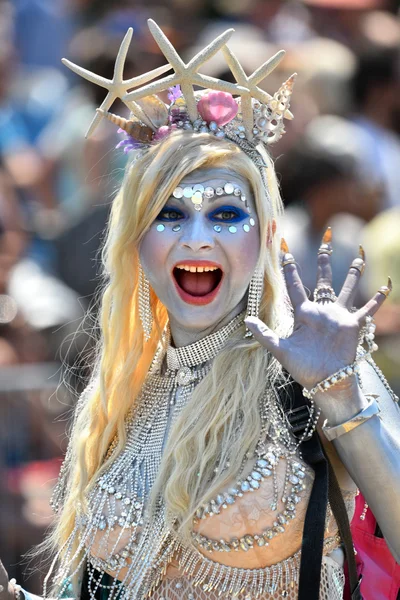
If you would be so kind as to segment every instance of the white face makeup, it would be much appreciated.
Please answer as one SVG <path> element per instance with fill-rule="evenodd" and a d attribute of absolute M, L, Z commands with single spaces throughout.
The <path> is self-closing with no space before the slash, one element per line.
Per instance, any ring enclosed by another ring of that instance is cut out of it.
<path fill-rule="evenodd" d="M 195 170 L 180 182 L 179 189 L 191 188 L 195 194 L 195 186 L 212 189 L 214 193 L 202 194 L 201 211 L 188 192 L 180 197 L 171 196 L 166 202 L 164 208 L 145 235 L 140 248 L 140 258 L 143 269 L 153 289 L 168 311 L 173 335 L 175 341 L 174 329 L 198 333 L 208 333 L 221 325 L 245 308 L 245 296 L 259 256 L 260 244 L 259 226 L 252 191 L 248 181 L 225 168 Z"/>

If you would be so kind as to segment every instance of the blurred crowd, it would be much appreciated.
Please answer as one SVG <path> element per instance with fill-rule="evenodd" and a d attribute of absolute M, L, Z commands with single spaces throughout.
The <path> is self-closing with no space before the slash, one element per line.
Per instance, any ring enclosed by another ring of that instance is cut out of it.
<path fill-rule="evenodd" d="M 0 0 L 0 554 L 12 575 L 25 582 L 18 559 L 33 544 L 39 542 L 51 518 L 47 503 L 64 448 L 70 411 L 87 378 L 96 341 L 96 290 L 99 280 L 99 251 L 112 197 L 121 182 L 126 155 L 113 149 L 119 140 L 115 126 L 104 120 L 88 140 L 83 135 L 107 92 L 77 77 L 60 64 L 63 56 L 104 77 L 112 77 L 116 52 L 129 25 L 135 29 L 124 71 L 127 79 L 166 63 L 147 28 L 146 18 L 155 18 L 185 60 L 229 26 L 237 30 L 229 44 L 249 74 L 282 46 L 288 54 L 262 85 L 272 94 L 293 71 L 299 73 L 291 108 L 296 117 L 273 152 L 286 210 L 285 237 L 301 268 L 303 279 L 310 291 L 314 288 L 317 249 L 326 226 L 333 227 L 334 286 L 337 293 L 361 242 L 367 254 L 367 267 L 357 302 L 366 301 L 391 275 L 395 290 L 376 318 L 379 348 L 376 358 L 398 395 L 400 390 L 400 225 L 400 18 L 398 2 L 385 0 L 112 0 Z M 220 53 L 202 68 L 203 73 L 234 81 Z M 28 584 L 32 592 L 39 590 L 40 573 L 34 565 Z M 124 116 L 126 108 L 117 101 L 111 111 Z"/>

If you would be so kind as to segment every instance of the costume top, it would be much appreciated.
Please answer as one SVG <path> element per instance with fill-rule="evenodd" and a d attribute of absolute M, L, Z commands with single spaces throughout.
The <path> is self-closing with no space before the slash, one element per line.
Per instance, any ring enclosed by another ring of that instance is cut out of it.
<path fill-rule="evenodd" d="M 167 523 L 166 509 L 162 497 L 158 499 L 155 512 L 150 515 L 148 511 L 149 494 L 155 481 L 170 431 L 184 407 L 189 403 L 194 389 L 209 371 L 214 357 L 225 344 L 229 336 L 243 324 L 243 315 L 239 315 L 224 328 L 192 345 L 177 349 L 170 346 L 156 357 L 135 408 L 126 421 L 127 439 L 125 449 L 99 478 L 89 497 L 87 513 L 78 515 L 68 546 L 80 548 L 80 561 L 75 573 L 83 577 L 82 597 L 133 598 L 212 600 L 236 597 L 242 600 L 253 598 L 296 598 L 297 594 L 303 524 L 314 473 L 305 463 L 278 407 L 275 390 L 267 388 L 259 403 L 262 434 L 253 456 L 249 456 L 239 468 L 238 477 L 197 510 L 191 530 L 191 543 L 184 542 Z M 328 510 L 321 584 L 321 599 L 333 600 L 342 598 L 344 584 L 343 559 L 337 527 L 332 513 Z M 59 572 L 60 596 L 66 592 L 65 577 L 73 577 L 70 556 L 62 560 Z M 345 495 L 350 518 L 354 507 L 354 492 Z"/>

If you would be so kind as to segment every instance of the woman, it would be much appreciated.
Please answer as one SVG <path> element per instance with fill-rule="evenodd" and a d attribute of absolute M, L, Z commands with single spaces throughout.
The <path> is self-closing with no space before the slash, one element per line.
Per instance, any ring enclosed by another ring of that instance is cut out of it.
<path fill-rule="evenodd" d="M 299 570 L 312 568 L 300 563 L 300 546 L 304 550 L 313 538 L 306 506 L 314 506 L 321 467 L 311 468 L 303 458 L 301 442 L 313 433 L 321 410 L 326 421 L 321 436 L 335 441 L 327 447 L 350 513 L 354 505 L 355 481 L 369 502 L 394 553 L 400 555 L 399 441 L 392 432 L 400 423 L 398 408 L 383 377 L 376 372 L 369 353 L 374 349 L 372 316 L 390 292 L 385 285 L 361 310 L 350 311 L 364 262 L 362 257 L 354 260 L 338 299 L 331 288 L 330 231 L 320 249 L 315 303 L 308 300 L 294 261 L 284 244 L 282 265 L 280 259 L 281 203 L 274 171 L 263 144 L 279 139 L 288 110 L 293 77 L 272 98 L 256 86 L 281 58 L 279 53 L 248 79 L 230 50 L 222 48 L 239 85 L 220 82 L 196 73 L 201 63 L 225 44 L 228 31 L 185 66 L 153 21 L 149 27 L 176 73 L 125 95 L 138 81 L 122 82 L 122 65 L 132 31 L 122 43 L 113 82 L 100 81 L 110 93 L 91 129 L 110 105 L 116 88 L 134 115 L 129 121 L 106 115 L 130 132 L 124 146 L 135 150 L 122 189 L 114 201 L 104 253 L 105 284 L 101 313 L 102 342 L 93 381 L 78 404 L 70 445 L 53 503 L 59 518 L 50 541 L 57 554 L 44 596 L 160 598 L 297 598 Z M 311 591 L 307 598 L 341 598 L 343 589 L 343 554 L 335 520 L 329 511 L 321 540 L 316 593 Z M 299 441 L 289 424 L 281 394 L 293 379 L 310 399 L 308 421 Z M 21 593 L 2 571 L 0 600 Z M 174 84 L 182 86 L 170 89 L 170 107 L 148 93 L 161 91 Z M 391 406 L 391 429 L 379 414 L 379 405 Z M 195 96 L 192 83 L 218 89 Z M 94 81 L 96 77 L 71 64 L 73 69 Z M 365 338 L 369 352 L 357 344 Z M 235 101 L 229 91 L 240 95 Z"/>

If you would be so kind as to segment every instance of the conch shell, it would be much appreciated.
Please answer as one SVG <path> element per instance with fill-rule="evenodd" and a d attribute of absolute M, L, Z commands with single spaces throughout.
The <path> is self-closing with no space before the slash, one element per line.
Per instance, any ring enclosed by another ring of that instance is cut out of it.
<path fill-rule="evenodd" d="M 208 123 L 214 121 L 220 127 L 225 125 L 231 121 L 238 114 L 238 107 L 237 103 L 231 94 L 220 91 L 209 91 L 201 97 L 197 105 L 197 109 L 201 117 Z"/>
<path fill-rule="evenodd" d="M 293 116 L 289 109 L 291 97 L 295 80 L 297 75 L 293 74 L 287 81 L 285 81 L 270 101 L 264 108 L 265 109 L 262 117 L 256 120 L 256 127 L 261 131 L 257 137 L 263 141 L 267 145 L 274 143 L 281 138 L 285 131 L 284 119 L 292 120 Z"/>
<path fill-rule="evenodd" d="M 112 113 L 107 112 L 102 109 L 96 109 L 100 114 L 105 117 L 110 121 L 128 133 L 131 137 L 140 142 L 144 143 L 148 143 L 152 140 L 153 136 L 153 130 L 146 125 L 142 125 L 139 121 L 131 119 L 128 120 Z"/>
<path fill-rule="evenodd" d="M 151 95 L 135 101 L 140 107 L 143 111 L 155 130 L 157 130 L 161 127 L 168 124 L 168 110 L 165 104 L 155 95 Z"/>

